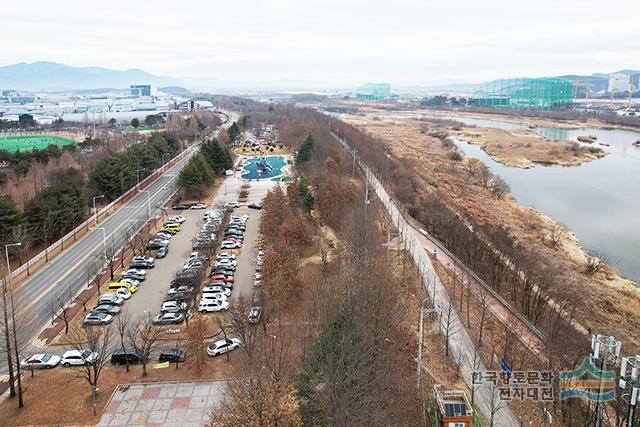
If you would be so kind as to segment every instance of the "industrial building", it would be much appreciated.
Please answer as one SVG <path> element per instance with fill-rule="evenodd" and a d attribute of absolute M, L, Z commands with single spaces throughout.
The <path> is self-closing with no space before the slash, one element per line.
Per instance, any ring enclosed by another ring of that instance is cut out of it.
<path fill-rule="evenodd" d="M 631 91 L 631 77 L 626 74 L 613 74 L 609 76 L 608 87 L 608 92 L 611 93 L 615 92 L 618 93 L 623 93 Z"/>
<path fill-rule="evenodd" d="M 471 101 L 473 105 L 499 107 L 516 108 L 542 109 L 546 110 L 566 108 L 572 104 L 573 100 L 574 87 L 572 82 L 568 80 L 555 78 L 516 78 L 495 80 L 481 86 L 475 93 Z"/>
<path fill-rule="evenodd" d="M 136 97 L 145 96 L 151 96 L 152 94 L 152 86 L 150 85 L 131 85 L 130 88 L 131 91 L 131 95 Z"/>
<path fill-rule="evenodd" d="M 356 89 L 356 98 L 366 100 L 380 100 L 390 98 L 391 94 L 391 85 L 384 83 L 368 83 L 361 86 Z"/>

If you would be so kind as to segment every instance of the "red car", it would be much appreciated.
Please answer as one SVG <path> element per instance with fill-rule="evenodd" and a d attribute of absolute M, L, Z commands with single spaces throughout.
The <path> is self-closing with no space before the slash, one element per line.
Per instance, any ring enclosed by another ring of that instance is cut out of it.
<path fill-rule="evenodd" d="M 210 277 L 210 282 L 217 282 L 221 281 L 229 283 L 233 283 L 234 281 L 234 276 L 226 276 L 223 274 L 216 274 Z"/>

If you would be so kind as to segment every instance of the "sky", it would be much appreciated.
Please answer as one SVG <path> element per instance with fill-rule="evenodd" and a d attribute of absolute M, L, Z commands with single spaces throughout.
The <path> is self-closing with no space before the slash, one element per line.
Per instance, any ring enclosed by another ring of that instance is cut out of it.
<path fill-rule="evenodd" d="M 310 86 L 345 87 L 367 82 L 388 82 L 396 86 L 429 85 L 484 81 L 502 77 L 588 74 L 630 68 L 640 69 L 640 0 L 618 0 L 614 2 L 563 0 L 511 1 L 495 0 L 367 0 L 257 0 L 225 1 L 205 0 L 173 1 L 112 0 L 105 2 L 32 0 L 28 2 L 8 2 L 2 5 L 0 16 L 0 66 L 19 62 L 52 61 L 77 66 L 98 66 L 117 69 L 139 68 L 151 73 L 187 79 L 204 84 L 214 82 L 248 87 L 289 82 Z"/>

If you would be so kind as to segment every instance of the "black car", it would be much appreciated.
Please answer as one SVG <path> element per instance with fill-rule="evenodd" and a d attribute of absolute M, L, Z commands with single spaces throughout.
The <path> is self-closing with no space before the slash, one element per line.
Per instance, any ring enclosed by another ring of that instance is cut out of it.
<path fill-rule="evenodd" d="M 189 206 L 185 204 L 177 204 L 173 206 L 174 211 L 175 210 L 185 210 L 189 209 Z"/>
<path fill-rule="evenodd" d="M 252 203 L 248 205 L 248 208 L 253 209 L 260 210 L 262 209 L 262 205 L 257 203 Z"/>
<path fill-rule="evenodd" d="M 137 364 L 141 362 L 141 356 L 137 353 L 135 349 L 129 348 L 125 348 L 124 351 L 121 349 L 113 352 L 111 358 L 111 364 L 116 365 Z"/>
<path fill-rule="evenodd" d="M 159 249 L 163 247 L 166 247 L 167 245 L 163 243 L 163 241 L 159 239 L 155 239 L 149 241 L 146 247 L 149 250 Z"/>
<path fill-rule="evenodd" d="M 185 359 L 185 353 L 183 350 L 175 348 L 165 349 L 160 352 L 158 360 L 160 362 L 169 362 L 173 363 L 178 362 L 183 362 Z"/>
<path fill-rule="evenodd" d="M 155 267 L 155 265 L 153 262 L 143 261 L 133 261 L 130 266 L 131 268 L 144 269 L 150 269 Z"/>
<path fill-rule="evenodd" d="M 168 252 L 168 247 L 164 246 L 159 248 L 156 253 L 156 258 L 165 258 Z"/>

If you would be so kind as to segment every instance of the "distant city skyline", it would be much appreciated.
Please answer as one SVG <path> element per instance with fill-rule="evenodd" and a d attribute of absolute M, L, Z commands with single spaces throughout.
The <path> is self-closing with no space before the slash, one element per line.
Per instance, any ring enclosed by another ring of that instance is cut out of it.
<path fill-rule="evenodd" d="M 388 82 L 396 86 L 475 83 L 508 76 L 539 76 L 609 72 L 627 68 L 640 68 L 640 40 L 635 29 L 640 10 L 639 2 L 624 0 L 609 8 L 596 1 L 558 1 L 541 0 L 525 8 L 504 0 L 463 1 L 432 4 L 422 1 L 336 1 L 251 0 L 243 2 L 188 2 L 182 7 L 165 0 L 153 3 L 113 0 L 97 9 L 80 0 L 62 0 L 54 3 L 38 0 L 28 3 L 9 3 L 3 6 L 0 29 L 0 38 L 5 41 L 0 66 L 21 62 L 52 61 L 74 66 L 97 66 L 119 70 L 138 68 L 153 74 L 175 77 L 202 87 L 221 85 L 250 87 L 291 83 L 303 86 L 350 87 L 366 82 Z"/>

